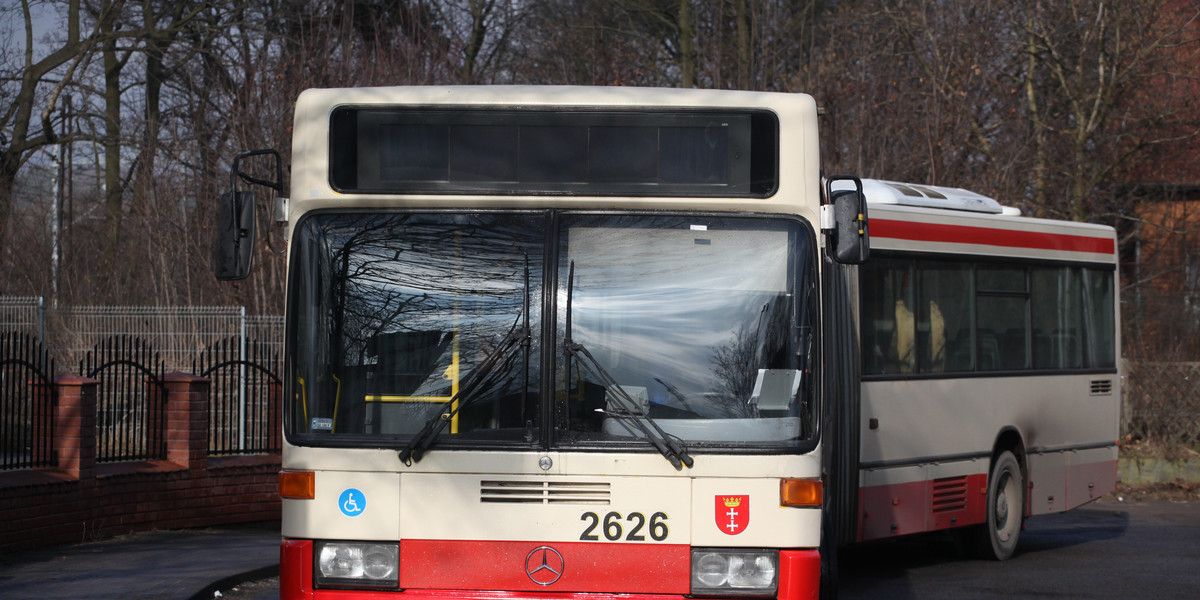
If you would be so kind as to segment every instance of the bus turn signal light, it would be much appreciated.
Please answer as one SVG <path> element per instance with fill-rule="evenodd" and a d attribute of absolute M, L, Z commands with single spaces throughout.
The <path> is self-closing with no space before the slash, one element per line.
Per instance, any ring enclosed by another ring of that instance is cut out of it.
<path fill-rule="evenodd" d="M 815 479 L 782 479 L 780 489 L 780 506 L 797 507 L 821 507 L 823 502 L 823 481 Z"/>
<path fill-rule="evenodd" d="M 315 476 L 313 471 L 297 471 L 281 470 L 278 475 L 279 495 L 284 498 L 295 499 L 313 499 L 315 495 Z"/>

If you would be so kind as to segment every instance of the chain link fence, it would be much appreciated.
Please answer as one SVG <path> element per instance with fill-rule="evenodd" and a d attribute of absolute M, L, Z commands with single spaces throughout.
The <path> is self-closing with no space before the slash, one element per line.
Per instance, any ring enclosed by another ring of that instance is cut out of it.
<path fill-rule="evenodd" d="M 244 307 L 229 306 L 225 307 L 48 306 L 42 297 L 0 297 L 0 331 L 20 331 L 37 336 L 52 353 L 57 363 L 67 365 L 78 365 L 94 347 L 113 337 L 136 337 L 157 350 L 168 371 L 190 371 L 195 356 L 214 344 L 231 337 L 264 341 L 270 351 L 282 355 L 283 317 L 247 315 Z"/>
<path fill-rule="evenodd" d="M 1175 362 L 1125 361 L 1125 383 L 1123 387 L 1122 435 L 1168 447 L 1179 446 L 1194 448 L 1200 445 L 1200 362 Z"/>
<path fill-rule="evenodd" d="M 44 339 L 45 300 L 41 297 L 30 297 L 0 296 L 0 331 L 17 331 Z"/>

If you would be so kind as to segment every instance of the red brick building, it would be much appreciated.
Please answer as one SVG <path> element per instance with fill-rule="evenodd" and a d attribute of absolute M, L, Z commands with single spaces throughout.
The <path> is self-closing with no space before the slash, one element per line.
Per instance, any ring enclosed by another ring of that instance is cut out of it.
<path fill-rule="evenodd" d="M 1126 257 L 1123 272 L 1125 335 L 1124 350 L 1127 357 L 1147 360 L 1200 361 L 1200 78 L 1200 23 L 1191 17 L 1197 12 L 1194 2 L 1177 0 L 1159 14 L 1159 34 L 1174 43 L 1163 45 L 1148 68 L 1142 65 L 1148 74 L 1140 83 L 1142 92 L 1131 96 L 1125 108 L 1128 114 L 1138 114 L 1144 126 L 1128 132 L 1131 159 L 1125 179 L 1127 227 L 1122 231 Z"/>

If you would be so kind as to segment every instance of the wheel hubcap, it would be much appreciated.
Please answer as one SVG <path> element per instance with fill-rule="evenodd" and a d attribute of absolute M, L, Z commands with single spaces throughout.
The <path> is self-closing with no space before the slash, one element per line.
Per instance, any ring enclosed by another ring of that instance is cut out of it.
<path fill-rule="evenodd" d="M 997 519 L 997 527 L 1003 529 L 1007 521 L 1009 509 L 1007 501 L 1007 494 L 1005 491 L 1001 491 L 997 498 L 997 505 L 996 509 Z"/>
<path fill-rule="evenodd" d="M 996 498 L 995 515 L 995 529 L 998 539 L 1003 542 L 1007 542 L 1015 532 L 1015 528 L 1010 521 L 1010 515 L 1017 509 L 1010 504 L 1009 500 L 1016 492 L 1012 478 L 1006 473 L 998 487 Z"/>

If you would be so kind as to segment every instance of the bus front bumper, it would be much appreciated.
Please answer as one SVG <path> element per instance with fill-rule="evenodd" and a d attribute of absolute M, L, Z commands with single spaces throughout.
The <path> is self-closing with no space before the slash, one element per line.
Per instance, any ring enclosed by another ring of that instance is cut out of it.
<path fill-rule="evenodd" d="M 396 589 L 317 589 L 314 585 L 314 544 L 312 540 L 284 539 L 281 543 L 280 600 L 567 600 L 694 600 L 702 597 L 684 594 L 640 593 L 634 591 L 610 592 L 571 592 L 491 589 L 481 590 L 400 588 Z M 815 600 L 818 596 L 820 573 L 820 556 L 816 549 L 800 550 L 781 550 L 779 556 L 777 600 Z M 623 586 L 622 575 L 614 571 L 608 581 L 614 587 Z M 703 596 L 707 598 L 761 598 L 761 596 Z M 401 578 L 403 583 L 404 567 L 401 563 Z"/>

